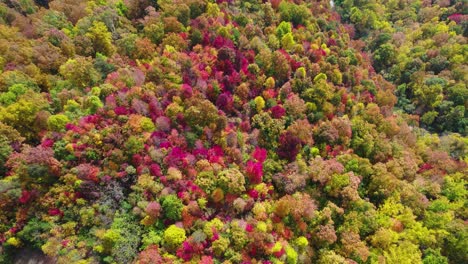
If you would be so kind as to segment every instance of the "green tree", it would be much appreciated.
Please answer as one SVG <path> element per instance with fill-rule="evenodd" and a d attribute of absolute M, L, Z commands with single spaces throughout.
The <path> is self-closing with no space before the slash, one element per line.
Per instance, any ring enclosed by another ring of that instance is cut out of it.
<path fill-rule="evenodd" d="M 47 119 L 47 124 L 50 130 L 60 132 L 60 131 L 64 131 L 65 127 L 66 124 L 70 122 L 70 120 L 66 115 L 62 114 L 56 114 L 58 115 L 54 115 L 50 116 L 48 120 Z"/>
<path fill-rule="evenodd" d="M 70 59 L 64 64 L 60 67 L 59 71 L 61 75 L 73 85 L 81 89 L 96 84 L 100 79 L 100 75 L 97 71 L 93 66 L 92 60 L 90 58 L 80 57 L 75 57 L 74 59 Z"/>
<path fill-rule="evenodd" d="M 0 174 L 4 175 L 4 174 L 6 170 L 5 166 L 4 166 L 10 155 L 13 151 L 12 147 L 10 145 L 10 141 L 6 136 L 2 135 L 0 135 Z"/>
<path fill-rule="evenodd" d="M 310 18 L 311 14 L 310 9 L 305 5 L 304 4 L 300 5 L 290 2 L 284 1 L 283 0 L 279 6 L 279 10 L 280 16 L 282 21 L 286 21 L 291 22 L 296 26 L 301 25 L 306 25 L 309 18 Z"/>
<path fill-rule="evenodd" d="M 180 220 L 182 211 L 182 209 L 184 206 L 181 200 L 176 197 L 178 196 L 173 195 L 170 195 L 163 197 L 161 202 L 161 206 L 163 210 L 164 215 L 169 219 L 175 221 Z"/>
<path fill-rule="evenodd" d="M 284 21 L 283 21 L 277 26 L 276 31 L 276 35 L 278 39 L 282 39 L 284 35 L 285 35 L 292 32 L 292 27 L 291 23 Z"/>
<path fill-rule="evenodd" d="M 37 131 L 38 133 L 42 127 L 37 124 L 38 114 L 48 106 L 48 102 L 44 99 L 42 95 L 30 91 L 25 94 L 16 102 L 5 107 L 0 107 L 0 122 L 1 122 L 14 128 L 19 131 L 22 136 L 29 140 L 37 140 L 38 138 Z"/>
<path fill-rule="evenodd" d="M 386 43 L 382 45 L 373 53 L 374 66 L 377 72 L 379 72 L 394 64 L 396 61 L 397 56 L 397 52 L 395 48 L 392 44 L 388 43 Z"/>
<path fill-rule="evenodd" d="M 390 246 L 389 250 L 384 252 L 386 263 L 391 264 L 422 264 L 421 255 L 422 255 L 417 245 L 407 241 L 403 241 L 397 245 Z"/>
<path fill-rule="evenodd" d="M 90 38 L 93 44 L 94 48 L 95 51 L 103 54 L 107 56 L 111 56 L 115 50 L 114 46 L 112 44 L 112 35 L 108 30 L 107 26 L 102 22 L 98 21 L 94 21 L 92 25 L 86 34 L 86 36 Z"/>
<path fill-rule="evenodd" d="M 170 225 L 164 232 L 164 237 L 163 235 L 164 241 L 164 245 L 170 250 L 174 250 L 184 242 L 186 238 L 185 230 L 181 228 L 174 225 Z"/>

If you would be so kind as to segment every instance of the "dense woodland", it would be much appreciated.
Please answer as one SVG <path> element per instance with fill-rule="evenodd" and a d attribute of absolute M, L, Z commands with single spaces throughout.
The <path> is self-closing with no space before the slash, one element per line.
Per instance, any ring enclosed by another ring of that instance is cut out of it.
<path fill-rule="evenodd" d="M 461 0 L 293 0 L 215 0 L 4 0 L 0 2 L 0 263 L 11 263 L 20 250 L 39 250 L 57 263 L 78 264 L 111 263 L 212 263 L 279 264 L 320 263 L 437 264 L 468 263 L 467 189 L 468 173 L 468 2 Z"/>

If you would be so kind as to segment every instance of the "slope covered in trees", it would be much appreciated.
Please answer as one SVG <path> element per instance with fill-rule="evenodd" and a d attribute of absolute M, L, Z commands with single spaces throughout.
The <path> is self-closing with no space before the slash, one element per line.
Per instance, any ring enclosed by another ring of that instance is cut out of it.
<path fill-rule="evenodd" d="M 385 78 L 396 85 L 396 92 L 398 99 L 397 107 L 408 113 L 418 115 L 422 126 L 432 131 L 441 133 L 448 131 L 458 132 L 466 136 L 468 132 L 468 106 L 467 69 L 468 3 L 464 1 L 450 1 L 446 0 L 430 1 L 399 1 L 377 0 L 370 1 L 344 0 L 336 1 L 337 8 L 344 20 L 354 25 L 354 37 L 362 39 L 366 44 L 365 50 L 373 55 L 373 65 L 376 71 L 383 74 Z"/>
<path fill-rule="evenodd" d="M 7 0 L 0 3 L 0 263 L 9 263 L 22 249 L 38 249 L 59 263 L 338 263 L 436 264 L 468 262 L 467 195 L 466 185 L 468 168 L 466 61 L 466 4 L 462 1 L 335 1 L 336 10 L 326 1 L 317 1 L 93 0 L 57 0 L 51 1 Z"/>

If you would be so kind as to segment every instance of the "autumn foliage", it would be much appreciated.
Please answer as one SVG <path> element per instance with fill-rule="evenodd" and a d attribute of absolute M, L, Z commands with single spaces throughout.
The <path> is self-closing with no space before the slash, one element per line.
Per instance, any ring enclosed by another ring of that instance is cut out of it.
<path fill-rule="evenodd" d="M 467 180 L 468 171 L 467 106 L 467 6 L 463 1 L 333 1 L 318 0 L 308 1 L 105 0 L 51 1 L 9 0 L 0 2 L 0 263 L 11 263 L 22 249 L 39 250 L 58 263 L 324 263 L 467 263 Z"/>

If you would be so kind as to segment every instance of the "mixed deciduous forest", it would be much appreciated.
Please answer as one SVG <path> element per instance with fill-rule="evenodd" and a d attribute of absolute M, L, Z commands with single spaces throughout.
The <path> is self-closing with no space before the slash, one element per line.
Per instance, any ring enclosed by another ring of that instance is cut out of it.
<path fill-rule="evenodd" d="M 461 0 L 216 0 L 4 0 L 0 2 L 0 263 L 12 263 L 25 250 L 40 252 L 52 263 L 83 264 L 108 263 L 296 264 L 303 263 L 334 264 L 346 263 L 425 264 L 468 263 L 467 189 L 468 173 L 468 2 Z"/>

